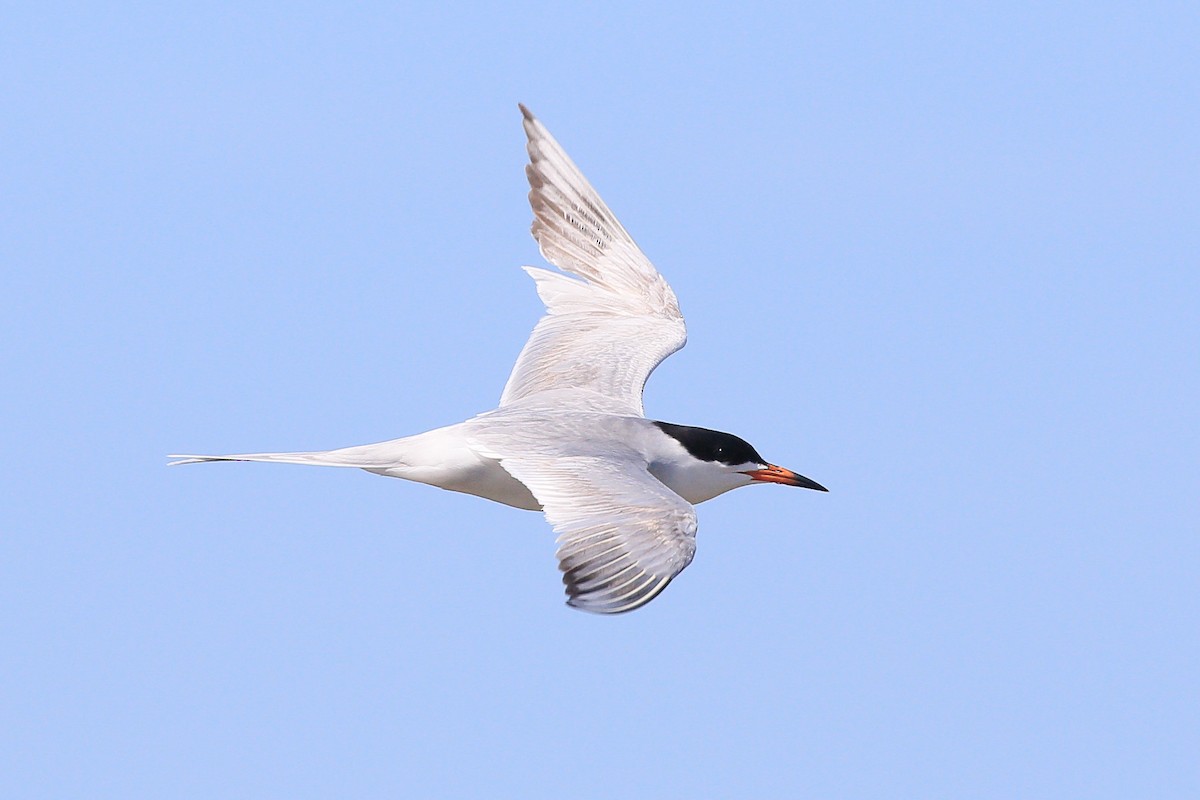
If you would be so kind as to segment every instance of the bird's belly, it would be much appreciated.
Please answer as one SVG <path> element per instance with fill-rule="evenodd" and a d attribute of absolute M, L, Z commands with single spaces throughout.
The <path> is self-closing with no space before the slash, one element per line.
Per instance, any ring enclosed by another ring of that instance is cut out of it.
<path fill-rule="evenodd" d="M 392 468 L 368 469 L 372 473 L 424 483 L 448 490 L 475 495 L 502 504 L 526 510 L 541 510 L 541 505 L 525 485 L 513 477 L 494 459 L 474 459 L 472 464 L 459 464 L 449 468 L 442 466 L 420 467 L 408 466 Z"/>

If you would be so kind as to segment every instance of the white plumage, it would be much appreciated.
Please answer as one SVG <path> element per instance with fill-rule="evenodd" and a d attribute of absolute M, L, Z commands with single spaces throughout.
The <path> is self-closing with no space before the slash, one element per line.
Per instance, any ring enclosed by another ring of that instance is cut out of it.
<path fill-rule="evenodd" d="M 749 444 L 730 434 L 644 419 L 642 389 L 656 366 L 686 343 L 686 328 L 673 291 L 549 132 L 523 105 L 530 162 L 526 169 L 534 218 L 532 233 L 547 261 L 574 276 L 526 266 L 547 309 L 517 359 L 497 409 L 458 424 L 391 441 L 327 451 L 206 456 L 172 456 L 177 464 L 211 461 L 259 461 L 351 467 L 485 497 L 517 508 L 542 510 L 558 535 L 558 557 L 571 605 L 592 612 L 617 613 L 637 608 L 655 597 L 694 558 L 697 521 L 693 504 L 756 481 L 824 489 L 808 479 L 764 461 Z"/>

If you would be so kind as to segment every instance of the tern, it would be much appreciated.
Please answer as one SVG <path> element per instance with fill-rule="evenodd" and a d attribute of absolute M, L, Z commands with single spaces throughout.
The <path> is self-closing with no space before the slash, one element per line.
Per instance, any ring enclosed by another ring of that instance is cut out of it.
<path fill-rule="evenodd" d="M 547 129 L 524 105 L 520 105 L 529 158 L 526 170 L 534 219 L 531 232 L 544 258 L 563 272 L 525 266 L 546 309 L 519 355 L 496 408 L 460 423 L 395 440 L 325 451 L 218 455 L 175 455 L 173 464 L 219 461 L 250 461 L 350 467 L 478 496 L 521 509 L 541 510 L 557 535 L 557 555 L 570 606 L 594 613 L 615 614 L 639 608 L 653 599 L 694 559 L 697 523 L 694 505 L 741 486 L 770 483 L 828 491 L 817 482 L 765 460 L 748 442 L 730 433 L 646 419 L 642 399 L 645 382 L 659 363 L 685 345 L 687 330 L 674 292 Z"/>

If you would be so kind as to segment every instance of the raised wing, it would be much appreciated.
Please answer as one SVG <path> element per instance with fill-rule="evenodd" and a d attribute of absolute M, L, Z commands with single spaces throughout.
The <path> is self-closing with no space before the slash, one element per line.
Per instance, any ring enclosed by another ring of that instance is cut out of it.
<path fill-rule="evenodd" d="M 502 466 L 530 489 L 542 506 L 547 519 L 558 534 L 558 557 L 570 606 L 596 613 L 620 613 L 638 608 L 654 598 L 693 560 L 697 522 L 694 508 L 647 472 L 644 465 L 635 461 L 595 457 L 520 457 L 501 459 Z"/>
<path fill-rule="evenodd" d="M 596 394 L 607 409 L 643 416 L 642 389 L 653 368 L 686 342 L 686 329 L 674 293 L 547 129 L 522 105 L 530 162 L 526 169 L 534 218 L 531 231 L 546 261 L 580 278 L 526 266 L 547 309 L 518 358 L 501 397 L 501 407 L 546 391 L 555 391 L 557 407 L 596 408 Z"/>

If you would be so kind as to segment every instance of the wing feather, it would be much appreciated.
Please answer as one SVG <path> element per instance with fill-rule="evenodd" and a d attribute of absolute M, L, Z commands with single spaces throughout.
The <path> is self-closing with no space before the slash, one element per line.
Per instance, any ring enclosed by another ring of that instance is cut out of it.
<path fill-rule="evenodd" d="M 693 507 L 647 472 L 644 465 L 630 459 L 594 457 L 502 457 L 501 465 L 529 488 L 542 505 L 546 517 L 558 535 L 558 556 L 570 606 L 597 613 L 619 613 L 636 609 L 653 599 L 691 562 L 695 552 L 696 516 Z"/>
<path fill-rule="evenodd" d="M 544 392 L 555 391 L 558 407 L 596 408 L 596 395 L 608 409 L 643 415 L 642 388 L 655 366 L 686 343 L 686 329 L 673 291 L 558 143 L 529 111 L 522 105 L 530 162 L 525 170 L 531 187 L 529 199 L 534 216 L 531 232 L 546 260 L 576 278 L 542 269 L 527 267 L 547 308 L 517 360 L 499 403 L 502 407 Z"/>

